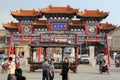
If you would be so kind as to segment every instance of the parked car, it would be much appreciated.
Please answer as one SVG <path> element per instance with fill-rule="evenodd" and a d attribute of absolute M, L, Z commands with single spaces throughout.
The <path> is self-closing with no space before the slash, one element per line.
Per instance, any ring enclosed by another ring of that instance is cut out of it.
<path fill-rule="evenodd" d="M 116 67 L 120 67 L 120 54 L 117 54 L 115 57 L 115 65 Z"/>
<path fill-rule="evenodd" d="M 88 54 L 84 54 L 80 56 L 80 61 L 81 65 L 83 63 L 88 63 L 89 65 L 90 60 L 90 56 Z"/>

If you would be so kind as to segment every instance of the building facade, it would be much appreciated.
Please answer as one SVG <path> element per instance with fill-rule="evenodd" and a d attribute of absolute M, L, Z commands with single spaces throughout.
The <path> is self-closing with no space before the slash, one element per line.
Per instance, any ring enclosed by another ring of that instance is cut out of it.
<path fill-rule="evenodd" d="M 109 39 L 109 46 L 111 51 L 114 52 L 118 52 L 119 54 L 120 50 L 120 42 L 119 44 L 120 38 L 120 34 L 119 36 L 120 32 L 120 27 L 117 27 L 117 28 L 109 33 L 110 38 Z"/>
<path fill-rule="evenodd" d="M 22 57 L 24 55 L 28 56 L 24 58 L 26 58 L 31 55 L 28 55 L 29 51 L 28 48 L 29 50 L 28 44 L 32 42 L 38 43 L 43 42 L 65 42 L 68 44 L 77 44 L 80 46 L 75 50 L 76 52 L 77 58 L 79 54 L 90 54 L 88 55 L 95 54 L 92 56 L 96 56 L 99 53 L 103 52 L 106 55 L 108 55 L 107 37 L 107 33 L 108 33 L 116 28 L 117 27 L 109 23 L 101 23 L 102 20 L 106 18 L 109 14 L 108 12 L 104 12 L 99 10 L 88 10 L 80 11 L 77 9 L 71 8 L 69 5 L 65 7 L 55 7 L 51 5 L 45 8 L 37 10 L 39 11 L 32 9 L 34 10 L 20 10 L 11 12 L 11 15 L 19 22 L 14 22 L 3 24 L 3 26 L 6 30 L 10 32 L 7 36 L 11 37 L 10 38 L 10 44 L 8 51 L 8 55 L 12 54 L 13 52 Z M 91 50 L 90 49 L 91 46 L 94 46 L 94 50 L 93 53 L 90 53 Z"/>
<path fill-rule="evenodd" d="M 0 32 L 0 54 L 4 54 L 5 53 L 6 41 L 7 43 L 6 38 L 7 31 L 5 29 L 1 29 Z"/>

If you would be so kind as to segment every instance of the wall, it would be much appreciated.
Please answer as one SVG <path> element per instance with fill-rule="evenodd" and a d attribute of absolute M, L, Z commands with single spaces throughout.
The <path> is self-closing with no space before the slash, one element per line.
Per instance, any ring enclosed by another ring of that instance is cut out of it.
<path fill-rule="evenodd" d="M 111 50 L 115 51 L 118 50 L 116 51 L 120 50 L 120 28 L 118 28 L 112 32 L 111 37 L 112 35 L 111 43 L 110 48 L 111 46 Z"/>

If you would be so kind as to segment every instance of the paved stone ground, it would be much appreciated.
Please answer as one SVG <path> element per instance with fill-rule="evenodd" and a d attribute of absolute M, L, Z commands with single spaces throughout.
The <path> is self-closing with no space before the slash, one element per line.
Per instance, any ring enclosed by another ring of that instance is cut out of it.
<path fill-rule="evenodd" d="M 97 65 L 93 67 L 89 65 L 79 65 L 77 73 L 72 73 L 72 70 L 69 77 L 69 80 L 120 80 L 120 68 L 116 68 L 113 64 L 110 68 L 110 73 L 108 76 L 107 73 L 101 74 L 99 74 L 98 67 L 98 65 Z M 34 72 L 29 72 L 29 66 L 22 66 L 23 71 L 23 75 L 27 77 L 27 80 L 42 80 L 42 70 L 38 70 Z M 55 76 L 54 80 L 62 80 L 62 78 L 59 74 L 60 70 L 56 70 L 55 72 Z M 1 74 L 0 72 L 0 80 L 7 80 L 7 73 Z"/>

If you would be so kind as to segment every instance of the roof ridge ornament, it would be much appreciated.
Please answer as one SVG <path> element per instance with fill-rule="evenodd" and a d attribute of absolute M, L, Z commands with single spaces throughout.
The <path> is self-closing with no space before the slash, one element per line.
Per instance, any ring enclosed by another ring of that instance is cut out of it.
<path fill-rule="evenodd" d="M 52 7 L 51 3 L 48 7 L 51 8 L 52 8 Z"/>
<path fill-rule="evenodd" d="M 71 9 L 70 5 L 67 5 L 67 8 L 70 9 Z"/>
<path fill-rule="evenodd" d="M 21 8 L 20 11 L 23 11 Z"/>
<path fill-rule="evenodd" d="M 89 10 L 85 9 L 84 9 L 85 12 Z"/>

